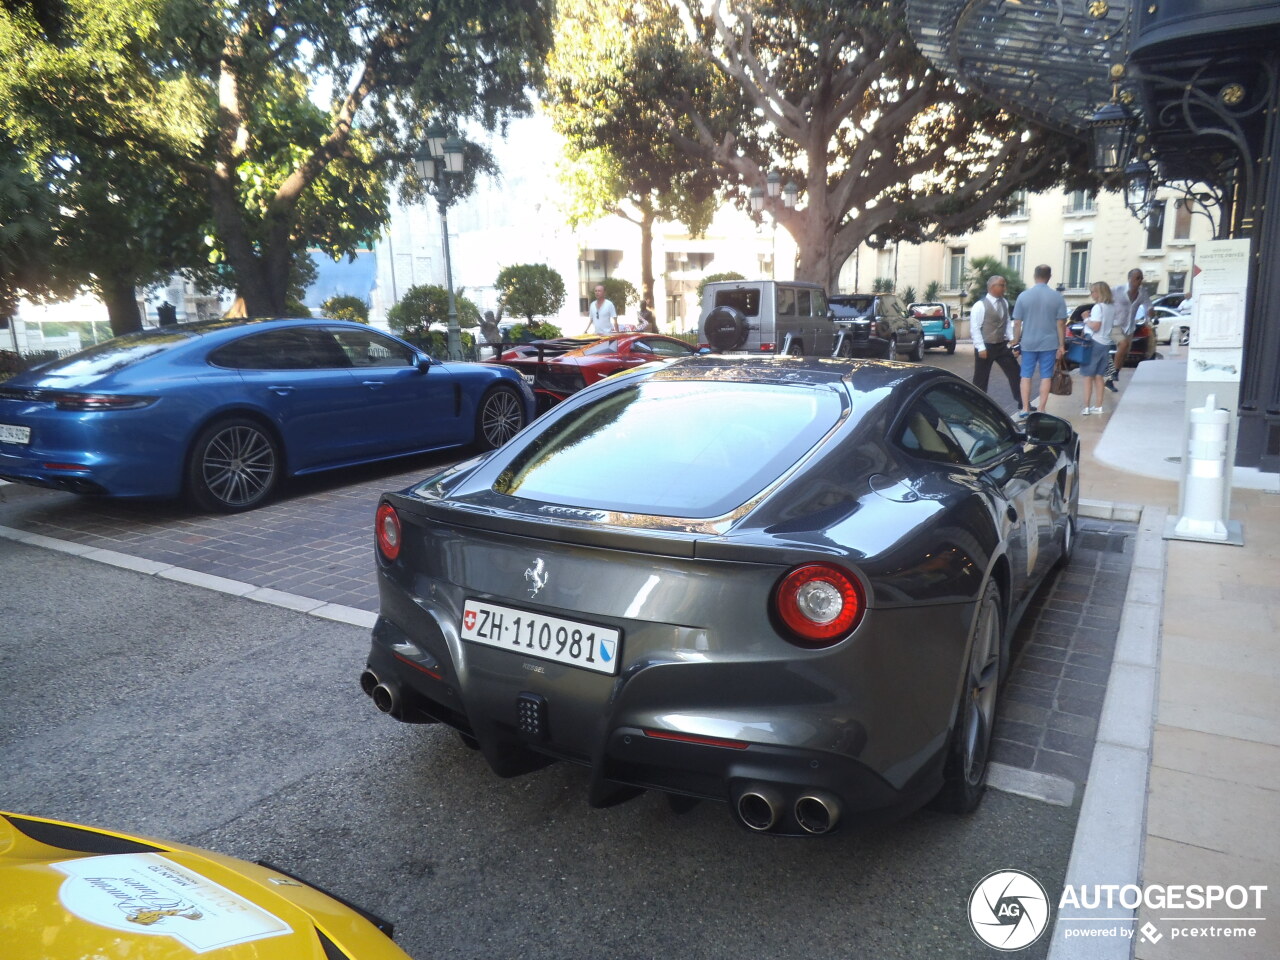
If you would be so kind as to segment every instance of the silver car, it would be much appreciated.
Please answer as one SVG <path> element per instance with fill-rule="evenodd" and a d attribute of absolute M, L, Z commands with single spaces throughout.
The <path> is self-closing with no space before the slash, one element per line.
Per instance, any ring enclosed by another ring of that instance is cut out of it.
<path fill-rule="evenodd" d="M 1039 583 L 1070 556 L 1076 524 L 1078 441 L 1068 422 L 1038 413 L 1017 426 L 979 390 L 941 369 L 879 361 L 704 356 L 615 376 L 573 396 L 490 455 L 458 464 L 380 502 L 375 523 L 381 607 L 361 685 L 380 709 L 403 721 L 451 724 L 504 777 L 564 759 L 591 768 L 589 802 L 606 806 L 646 789 L 727 802 L 742 825 L 759 832 L 820 835 L 844 819 L 913 809 L 931 799 L 956 812 L 973 809 L 982 795 L 997 692 L 1014 626 Z"/>

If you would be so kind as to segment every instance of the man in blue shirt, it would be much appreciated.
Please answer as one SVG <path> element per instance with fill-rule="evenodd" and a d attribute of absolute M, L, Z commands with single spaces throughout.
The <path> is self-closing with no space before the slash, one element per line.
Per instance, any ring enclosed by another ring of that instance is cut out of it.
<path fill-rule="evenodd" d="M 1065 353 L 1065 323 L 1069 313 L 1066 302 L 1061 293 L 1049 287 L 1051 268 L 1047 265 L 1038 265 L 1033 272 L 1034 284 L 1019 296 L 1014 307 L 1013 315 L 1015 323 L 1014 346 L 1021 345 L 1021 397 L 1022 409 L 1017 416 L 1026 417 L 1030 411 L 1031 380 L 1037 371 L 1040 377 L 1038 410 L 1046 411 L 1055 364 Z"/>

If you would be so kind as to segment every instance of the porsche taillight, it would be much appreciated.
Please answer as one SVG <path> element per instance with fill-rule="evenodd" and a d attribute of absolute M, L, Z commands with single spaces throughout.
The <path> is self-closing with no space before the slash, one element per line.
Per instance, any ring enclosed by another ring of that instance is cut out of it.
<path fill-rule="evenodd" d="M 375 526 L 375 538 L 378 549 L 383 558 L 389 562 L 395 561 L 400 551 L 402 531 L 398 515 L 390 503 L 382 502 L 377 510 Z"/>
<path fill-rule="evenodd" d="M 833 645 L 849 634 L 861 620 L 865 607 L 864 593 L 858 581 L 840 566 L 824 563 L 813 563 L 795 568 L 783 577 L 775 590 L 774 609 L 790 641 L 804 646 L 819 647 Z"/>

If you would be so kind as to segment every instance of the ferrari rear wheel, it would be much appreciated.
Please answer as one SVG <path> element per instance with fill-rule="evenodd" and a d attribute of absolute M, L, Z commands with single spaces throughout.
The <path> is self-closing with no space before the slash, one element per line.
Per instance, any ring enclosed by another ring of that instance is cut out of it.
<path fill-rule="evenodd" d="M 976 809 L 985 791 L 989 753 L 996 713 L 1003 649 L 1003 615 L 999 589 L 993 581 L 987 583 L 975 620 L 961 696 L 944 771 L 944 786 L 933 802 L 937 808 L 948 812 L 964 814 Z"/>
<path fill-rule="evenodd" d="M 520 399 L 513 388 L 500 383 L 484 395 L 477 413 L 475 435 L 475 442 L 483 450 L 495 449 L 511 439 L 525 424 L 525 411 Z"/>
<path fill-rule="evenodd" d="M 276 441 L 262 424 L 249 418 L 231 418 L 213 422 L 203 429 L 195 441 L 187 465 L 187 487 L 189 495 L 198 507 L 210 512 L 233 513 L 253 509 L 267 500 L 277 484 L 281 468 L 281 455 Z"/>

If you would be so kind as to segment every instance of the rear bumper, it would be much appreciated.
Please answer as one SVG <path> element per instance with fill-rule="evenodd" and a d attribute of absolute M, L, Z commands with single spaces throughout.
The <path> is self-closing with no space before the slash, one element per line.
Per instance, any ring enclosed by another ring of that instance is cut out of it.
<path fill-rule="evenodd" d="M 884 707 L 859 704 L 837 677 L 825 683 L 820 670 L 802 676 L 771 663 L 626 662 L 617 677 L 555 677 L 556 667 L 529 662 L 511 670 L 510 654 L 462 643 L 446 619 L 380 573 L 383 613 L 375 625 L 363 684 L 369 694 L 377 684 L 386 688 L 381 708 L 405 722 L 443 722 L 473 739 L 494 772 L 507 778 L 562 759 L 591 769 L 589 803 L 607 806 L 637 788 L 734 803 L 749 790 L 775 795 L 780 815 L 773 832 L 801 834 L 793 809 L 800 797 L 818 792 L 833 798 L 845 815 L 866 821 L 904 814 L 926 802 L 940 786 L 952 706 L 873 718 L 860 716 L 865 709 L 884 714 Z M 756 690 L 765 676 L 774 676 L 778 684 L 758 702 L 725 695 L 726 690 Z M 600 681 L 605 694 L 589 704 L 566 688 L 568 683 Z M 468 663 L 459 671 L 451 651 L 460 644 Z M 872 725 L 895 742 L 870 744 Z M 533 701 L 538 717 L 531 727 L 523 710 Z M 880 770 L 869 759 L 888 757 Z"/>

